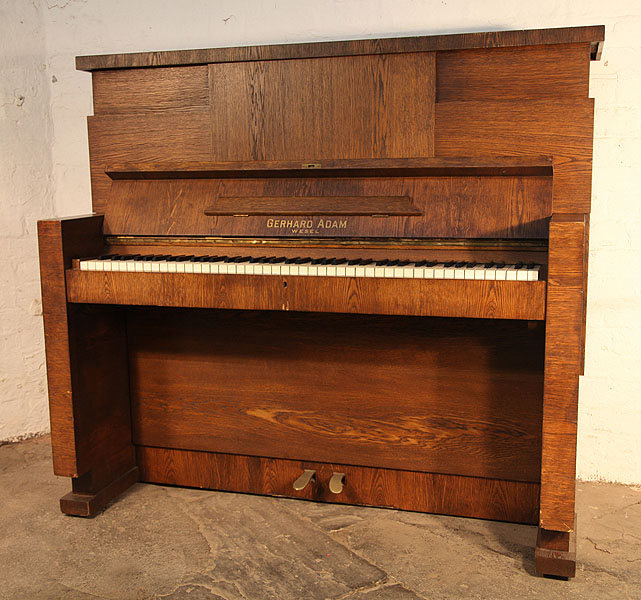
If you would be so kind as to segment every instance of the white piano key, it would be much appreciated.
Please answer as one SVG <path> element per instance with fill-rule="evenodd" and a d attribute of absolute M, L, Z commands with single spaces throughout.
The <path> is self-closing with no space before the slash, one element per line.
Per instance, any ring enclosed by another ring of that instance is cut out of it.
<path fill-rule="evenodd" d="M 484 272 L 484 279 L 487 280 L 496 280 L 496 272 L 497 268 L 498 267 L 494 266 L 492 267 L 486 268 Z"/>
<path fill-rule="evenodd" d="M 528 276 L 528 281 L 538 281 L 539 278 L 540 266 L 536 265 L 531 268 L 529 268 L 527 272 Z"/>
<path fill-rule="evenodd" d="M 523 267 L 517 270 L 517 281 L 526 281 L 528 280 L 528 276 L 527 269 L 526 267 Z"/>
<path fill-rule="evenodd" d="M 317 265 L 317 276 L 327 276 L 328 268 L 326 265 Z"/>
<path fill-rule="evenodd" d="M 496 268 L 495 275 L 495 279 L 498 281 L 505 281 L 507 278 L 507 271 L 508 267 L 507 265 L 503 265 Z"/>
<path fill-rule="evenodd" d="M 464 279 L 467 280 L 474 280 L 475 276 L 474 269 L 476 265 L 472 266 L 470 266 L 466 265 L 462 270 L 463 270 Z"/>
<path fill-rule="evenodd" d="M 508 265 L 508 267 L 506 271 L 506 280 L 511 281 L 516 281 L 517 279 L 517 274 L 518 270 L 515 267 L 515 265 Z"/>
<path fill-rule="evenodd" d="M 328 276 L 335 277 L 336 275 L 337 267 L 334 265 L 328 265 L 326 269 L 326 275 Z"/>
<path fill-rule="evenodd" d="M 444 279 L 445 277 L 445 273 L 446 269 L 444 263 L 438 263 L 438 264 L 434 266 L 434 272 L 433 270 L 434 279 Z"/>
<path fill-rule="evenodd" d="M 345 267 L 345 276 L 348 277 L 355 277 L 356 275 L 356 270 L 357 270 L 356 266 L 350 265 L 349 265 Z"/>
<path fill-rule="evenodd" d="M 473 271 L 475 280 L 484 280 L 485 278 L 486 269 L 484 264 L 479 264 L 474 267 Z"/>

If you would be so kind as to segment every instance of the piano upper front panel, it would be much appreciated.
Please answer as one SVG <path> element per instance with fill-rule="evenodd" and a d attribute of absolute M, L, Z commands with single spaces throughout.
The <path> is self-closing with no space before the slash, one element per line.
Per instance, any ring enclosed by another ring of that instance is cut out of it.
<path fill-rule="evenodd" d="M 119 180 L 112 181 L 109 203 L 105 207 L 105 233 L 125 235 L 188 235 L 266 237 L 296 237 L 505 238 L 540 239 L 548 237 L 547 219 L 551 213 L 552 178 L 541 176 L 470 177 L 423 177 L 283 178 Z M 335 210 L 313 216 L 295 212 L 296 203 L 311 196 L 335 204 Z M 367 203 L 367 198 L 376 198 L 377 212 L 385 215 L 385 197 L 389 198 L 390 217 L 372 215 L 360 216 L 340 214 Z M 251 216 L 251 198 L 272 199 L 271 204 L 281 206 L 281 213 L 275 207 L 272 215 Z M 250 216 L 209 216 L 204 212 L 216 210 L 218 198 L 226 198 L 221 205 L 227 212 L 237 198 L 238 213 Z M 403 198 L 419 215 L 394 217 L 392 209 L 399 205 L 398 198 Z"/>
<path fill-rule="evenodd" d="M 590 98 L 568 99 L 563 98 L 551 103 L 548 99 L 521 101 L 462 101 L 437 103 L 435 113 L 435 151 L 437 156 L 460 156 L 463 151 L 472 156 L 481 156 L 503 154 L 513 156 L 536 154 L 553 156 L 555 161 L 553 212 L 589 212 L 590 194 L 594 102 Z"/>
<path fill-rule="evenodd" d="M 154 162 L 166 157 L 170 160 L 191 160 L 195 161 L 208 160 L 211 155 L 211 138 L 209 130 L 209 112 L 205 110 L 170 110 L 159 113 L 147 112 L 140 114 L 112 114 L 88 118 L 88 128 L 93 205 L 94 211 L 101 214 L 111 212 L 108 206 L 111 180 L 105 172 L 105 165 L 123 161 L 137 160 L 141 162 Z"/>
<path fill-rule="evenodd" d="M 401 54 L 353 56 L 280 61 L 210 64 L 213 160 L 224 161 L 247 160 L 290 160 L 311 161 L 326 158 L 401 158 L 433 156 L 433 111 L 435 88 L 434 53 L 405 53 Z"/>
<path fill-rule="evenodd" d="M 92 76 L 94 115 L 114 114 L 161 113 L 170 110 L 186 111 L 204 109 L 209 108 L 208 67 L 204 65 L 199 66 L 125 70 L 108 70 L 95 72 Z"/>
<path fill-rule="evenodd" d="M 591 45 L 582 43 L 513 48 L 499 48 L 488 51 L 483 49 L 469 50 L 458 50 L 437 53 L 437 69 L 436 102 L 469 101 L 524 101 L 546 98 L 555 104 L 560 98 L 584 98 L 588 97 L 589 61 L 585 59 Z"/>

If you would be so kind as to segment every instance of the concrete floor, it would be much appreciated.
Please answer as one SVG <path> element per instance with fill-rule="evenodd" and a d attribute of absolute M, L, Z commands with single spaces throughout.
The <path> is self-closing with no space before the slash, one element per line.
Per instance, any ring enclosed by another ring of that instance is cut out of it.
<path fill-rule="evenodd" d="M 533 572 L 534 527 L 370 508 L 317 504 L 308 502 L 138 484 L 94 519 L 70 518 L 59 513 L 58 498 L 68 491 L 70 482 L 52 475 L 48 437 L 0 447 L 0 599 L 149 599 L 153 598 L 227 600 L 403 600 L 457 598 L 532 598 L 553 599 L 592 598 L 641 598 L 641 489 L 608 484 L 586 483 L 578 484 L 578 570 L 576 579 L 566 582 L 536 577 Z"/>

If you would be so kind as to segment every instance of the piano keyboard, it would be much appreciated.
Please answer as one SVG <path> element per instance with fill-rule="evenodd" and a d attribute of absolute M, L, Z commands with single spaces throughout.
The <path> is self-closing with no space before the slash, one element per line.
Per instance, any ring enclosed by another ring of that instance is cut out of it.
<path fill-rule="evenodd" d="M 519 263 L 515 264 L 463 262 L 451 261 L 447 262 L 429 261 L 316 258 L 305 257 L 295 258 L 277 257 L 217 256 L 116 255 L 112 254 L 78 261 L 80 270 L 93 271 L 152 273 L 186 273 L 310 276 L 433 279 L 533 281 L 539 279 L 540 265 Z"/>

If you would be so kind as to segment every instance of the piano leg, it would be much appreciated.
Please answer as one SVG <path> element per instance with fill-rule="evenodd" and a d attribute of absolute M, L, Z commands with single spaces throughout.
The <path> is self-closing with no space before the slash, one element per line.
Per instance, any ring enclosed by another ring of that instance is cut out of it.
<path fill-rule="evenodd" d="M 73 516 L 92 517 L 100 511 L 114 499 L 139 480 L 139 468 L 135 466 L 126 470 L 123 474 L 109 482 L 99 479 L 96 483 L 94 473 L 88 473 L 78 478 L 72 478 L 72 491 L 60 499 L 60 508 L 63 513 Z"/>
<path fill-rule="evenodd" d="M 535 553 L 535 569 L 537 573 L 541 575 L 561 578 L 566 579 L 574 577 L 576 569 L 576 529 L 573 533 L 547 530 L 539 527 L 538 532 Z"/>

